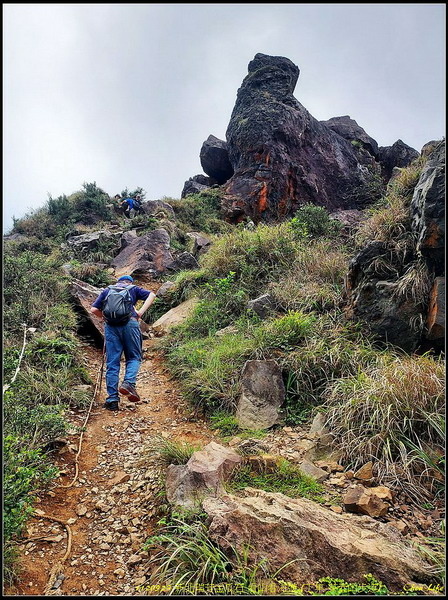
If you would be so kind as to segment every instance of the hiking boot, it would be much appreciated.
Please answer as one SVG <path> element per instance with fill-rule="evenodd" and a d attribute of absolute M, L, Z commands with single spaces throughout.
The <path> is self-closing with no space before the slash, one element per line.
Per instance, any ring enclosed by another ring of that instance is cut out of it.
<path fill-rule="evenodd" d="M 109 402 L 105 402 L 104 407 L 105 408 L 111 411 L 115 411 L 114 412 L 119 410 L 119 402 L 117 401 L 113 401 Z"/>
<path fill-rule="evenodd" d="M 119 393 L 123 394 L 123 395 L 127 396 L 127 399 L 132 402 L 138 402 L 140 401 L 140 397 L 135 388 L 129 383 L 125 381 L 120 385 L 119 389 Z"/>

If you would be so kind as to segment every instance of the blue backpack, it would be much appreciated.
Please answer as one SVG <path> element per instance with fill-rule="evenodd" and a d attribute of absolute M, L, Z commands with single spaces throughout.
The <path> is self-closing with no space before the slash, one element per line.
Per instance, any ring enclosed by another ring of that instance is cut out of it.
<path fill-rule="evenodd" d="M 133 314 L 133 304 L 129 289 L 136 286 L 131 285 L 124 287 L 116 285 L 108 285 L 109 292 L 105 300 L 102 312 L 106 321 L 110 325 L 122 325 L 127 323 Z"/>

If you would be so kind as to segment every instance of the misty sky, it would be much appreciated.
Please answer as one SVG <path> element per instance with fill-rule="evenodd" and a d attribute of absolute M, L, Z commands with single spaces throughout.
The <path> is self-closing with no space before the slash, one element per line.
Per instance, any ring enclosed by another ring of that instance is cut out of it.
<path fill-rule="evenodd" d="M 445 136 L 445 4 L 128 4 L 3 4 L 3 183 L 3 231 L 10 229 L 13 215 L 21 218 L 29 209 L 44 206 L 49 194 L 54 197 L 80 190 L 84 182 L 94 182 L 112 196 L 126 188 L 144 187 L 147 199 L 180 196 L 185 179 L 202 172 L 198 153 L 209 133 L 223 139 L 241 82 L 247 73 L 247 66 L 257 52 L 290 58 L 301 70 L 294 95 L 318 120 L 349 114 L 382 146 L 392 145 L 399 138 L 419 151 L 427 141 Z"/>

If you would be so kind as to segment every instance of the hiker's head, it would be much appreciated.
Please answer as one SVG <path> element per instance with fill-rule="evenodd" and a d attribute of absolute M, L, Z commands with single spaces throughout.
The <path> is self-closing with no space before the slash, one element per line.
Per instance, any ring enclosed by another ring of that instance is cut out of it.
<path fill-rule="evenodd" d="M 141 200 L 141 195 L 139 194 L 136 195 L 136 200 Z"/>
<path fill-rule="evenodd" d="M 129 275 L 122 275 L 124 276 L 120 276 L 117 280 L 117 282 L 121 282 L 120 281 L 132 283 L 134 281 L 132 277 Z"/>
<path fill-rule="evenodd" d="M 121 196 L 118 194 L 114 196 L 114 199 L 119 200 L 121 200 Z"/>

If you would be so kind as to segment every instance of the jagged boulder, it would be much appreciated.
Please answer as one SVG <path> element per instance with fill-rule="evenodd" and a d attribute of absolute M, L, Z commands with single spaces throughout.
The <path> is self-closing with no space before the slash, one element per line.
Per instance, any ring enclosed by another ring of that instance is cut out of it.
<path fill-rule="evenodd" d="M 170 465 L 167 470 L 166 481 L 166 495 L 169 503 L 174 506 L 189 509 L 197 508 L 205 497 L 212 495 L 216 496 L 224 492 L 223 482 L 228 479 L 232 472 L 242 461 L 241 456 L 231 449 L 211 441 L 200 451 L 196 451 L 185 465 Z"/>
<path fill-rule="evenodd" d="M 150 200 L 142 203 L 142 207 L 145 214 L 151 216 L 162 218 L 166 218 L 170 220 L 175 220 L 175 214 L 174 210 L 170 204 L 162 200 Z"/>
<path fill-rule="evenodd" d="M 230 495 L 206 498 L 202 505 L 209 518 L 209 535 L 224 551 L 234 548 L 241 551 L 249 542 L 248 555 L 249 564 L 255 564 L 264 558 L 272 571 L 291 563 L 281 571 L 282 579 L 303 583 L 316 581 L 323 576 L 341 578 L 347 581 L 362 581 L 364 574 L 371 573 L 393 591 L 401 591 L 404 585 L 414 582 L 431 582 L 430 567 L 410 544 L 404 541 L 397 529 L 368 517 L 349 514 L 337 514 L 309 500 L 301 498 L 292 499 L 279 493 L 270 493 L 246 487 L 245 496 L 240 498 Z"/>
<path fill-rule="evenodd" d="M 255 222 L 283 218 L 307 202 L 324 206 L 331 210 L 357 208 L 372 200 L 369 186 L 376 175 L 358 161 L 358 152 L 351 143 L 314 118 L 292 95 L 299 76 L 299 68 L 287 58 L 257 54 L 249 64 L 249 72 L 238 91 L 237 99 L 226 134 L 229 158 L 235 172 L 231 179 L 222 187 L 225 193 L 223 205 L 227 219 L 236 223 L 248 216 Z"/>
<path fill-rule="evenodd" d="M 252 311 L 253 311 L 261 317 L 263 318 L 267 316 L 275 307 L 275 301 L 273 297 L 269 294 L 263 294 L 255 299 L 248 301 L 247 308 Z"/>
<path fill-rule="evenodd" d="M 172 271 L 178 271 L 182 270 L 195 269 L 199 267 L 199 265 L 195 257 L 189 252 L 182 252 L 174 257 L 173 261 L 167 268 Z"/>
<path fill-rule="evenodd" d="M 162 335 L 168 332 L 172 327 L 181 323 L 187 319 L 192 313 L 198 302 L 197 298 L 192 298 L 185 301 L 168 311 L 153 323 L 151 327 L 157 334 Z"/>
<path fill-rule="evenodd" d="M 378 158 L 379 150 L 377 142 L 370 136 L 364 130 L 355 120 L 346 115 L 347 116 L 333 117 L 328 120 L 320 122 L 336 132 L 337 134 L 351 142 L 355 142 L 355 145 L 359 144 L 369 152 L 373 157 Z"/>
<path fill-rule="evenodd" d="M 75 253 L 79 255 L 93 251 L 103 242 L 115 242 L 117 251 L 119 249 L 120 241 L 124 231 L 99 230 L 80 235 L 75 235 L 67 238 L 66 241 L 67 246 L 72 249 Z"/>
<path fill-rule="evenodd" d="M 223 184 L 230 179 L 233 174 L 233 168 L 230 162 L 226 142 L 210 134 L 207 139 L 203 144 L 200 153 L 200 157 L 201 165 L 205 173 L 206 173 L 219 184 Z"/>
<path fill-rule="evenodd" d="M 185 183 L 181 194 L 181 198 L 185 198 L 189 195 L 199 193 L 209 188 L 213 185 L 217 183 L 216 180 L 201 174 L 198 174 L 188 179 Z"/>
<path fill-rule="evenodd" d="M 361 485 L 354 485 L 349 488 L 343 498 L 345 509 L 350 512 L 368 515 L 371 517 L 381 517 L 387 514 L 393 498 L 391 490 L 385 486 L 367 488 Z"/>
<path fill-rule="evenodd" d="M 431 271 L 440 276 L 444 273 L 445 200 L 445 140 L 436 145 L 429 155 L 414 191 L 411 203 L 412 227 L 417 237 L 416 249 L 418 253 L 425 257 Z"/>
<path fill-rule="evenodd" d="M 379 147 L 378 159 L 381 165 L 383 175 L 386 180 L 389 180 L 392 174 L 394 167 L 406 167 L 419 156 L 419 152 L 406 144 L 400 139 L 391 146 L 383 147 Z"/>
<path fill-rule="evenodd" d="M 211 240 L 202 234 L 197 232 L 188 232 L 186 235 L 194 240 L 194 243 L 192 252 L 195 257 L 197 257 L 207 252 L 212 244 Z"/>
<path fill-rule="evenodd" d="M 285 399 L 285 387 L 283 382 L 281 369 L 274 360 L 248 360 L 244 365 L 241 376 L 241 382 L 242 392 L 237 405 L 236 418 L 240 427 L 244 429 L 266 429 L 281 421 L 281 407 Z"/>
<path fill-rule="evenodd" d="M 165 272 L 168 267 L 173 263 L 173 257 L 170 251 L 170 237 L 165 229 L 160 228 L 152 231 L 131 241 L 114 259 L 110 265 L 115 268 L 115 274 L 118 276 L 126 274 L 147 274 L 156 277 Z"/>

